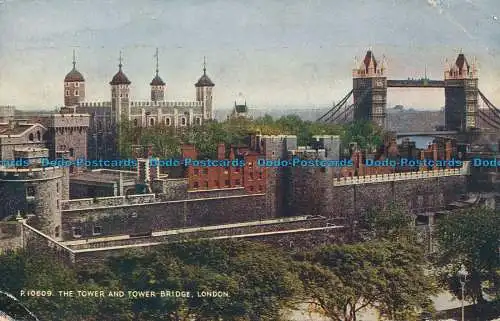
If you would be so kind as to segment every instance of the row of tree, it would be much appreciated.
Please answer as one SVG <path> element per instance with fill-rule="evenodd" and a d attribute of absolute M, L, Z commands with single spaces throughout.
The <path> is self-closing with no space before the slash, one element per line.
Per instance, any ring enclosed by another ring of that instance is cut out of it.
<path fill-rule="evenodd" d="M 162 291 L 170 290 L 189 291 L 192 295 L 188 297 L 139 298 L 106 296 L 101 298 L 48 296 L 34 297 L 21 297 L 22 301 L 43 320 L 281 320 L 283 310 L 305 302 L 318 306 L 321 312 L 332 320 L 354 321 L 362 309 L 371 307 L 390 320 L 415 321 L 421 310 L 432 310 L 431 296 L 437 292 L 439 287 L 458 292 L 456 272 L 462 263 L 470 273 L 466 295 L 480 302 L 485 294 L 499 297 L 500 260 L 498 256 L 500 213 L 486 208 L 477 208 L 450 214 L 439 222 L 435 235 L 440 249 L 433 260 L 427 260 L 410 216 L 399 208 L 390 207 L 385 210 L 369 213 L 359 222 L 369 233 L 366 241 L 354 244 L 327 245 L 308 252 L 287 253 L 263 244 L 243 241 L 206 241 L 168 244 L 147 252 L 131 252 L 119 257 L 112 258 L 102 264 L 90 265 L 73 270 L 58 264 L 48 257 L 31 253 L 13 253 L 0 256 L 0 289 L 16 295 L 27 289 L 40 290 L 76 290 L 117 291 L 139 290 Z M 230 297 L 199 297 L 196 292 L 226 291 Z M 0 310 L 8 308 L 4 297 L 0 296 Z M 428 273 L 433 267 L 436 273 Z"/>
<path fill-rule="evenodd" d="M 183 143 L 195 145 L 200 153 L 201 157 L 216 158 L 217 144 L 222 143 L 228 145 L 248 145 L 248 138 L 250 134 L 260 133 L 264 135 L 275 135 L 282 134 L 297 135 L 298 145 L 306 145 L 311 142 L 312 135 L 341 135 L 342 141 L 348 144 L 355 141 L 361 148 L 372 147 L 377 147 L 381 144 L 383 132 L 382 130 L 366 122 L 360 122 L 347 125 L 339 125 L 306 121 L 295 115 L 284 116 L 278 119 L 273 119 L 270 115 L 253 120 L 245 118 L 230 119 L 222 122 L 213 121 L 207 122 L 202 125 L 186 127 L 181 129 L 175 129 L 169 126 L 159 123 L 151 127 L 138 127 L 128 120 L 122 120 L 119 133 L 120 156 L 125 157 L 131 157 L 132 145 L 152 145 L 154 154 L 160 158 L 178 157 L 180 153 L 180 147 Z"/>

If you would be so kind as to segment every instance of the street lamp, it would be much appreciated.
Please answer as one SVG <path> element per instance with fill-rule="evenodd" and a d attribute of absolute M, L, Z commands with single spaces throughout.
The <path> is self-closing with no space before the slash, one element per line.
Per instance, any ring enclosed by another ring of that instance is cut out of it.
<path fill-rule="evenodd" d="M 461 301 L 462 321 L 464 321 L 465 320 L 464 315 L 464 301 L 465 289 L 465 285 L 467 281 L 467 278 L 469 274 L 465 268 L 466 267 L 462 264 L 460 269 L 457 273 L 461 286 L 461 292 L 462 294 Z"/>

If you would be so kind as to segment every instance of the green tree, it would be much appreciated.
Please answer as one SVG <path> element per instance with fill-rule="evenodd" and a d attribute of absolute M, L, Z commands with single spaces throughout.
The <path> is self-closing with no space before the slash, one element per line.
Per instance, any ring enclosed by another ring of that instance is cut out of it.
<path fill-rule="evenodd" d="M 361 149 L 368 149 L 372 150 L 378 147 L 382 144 L 383 140 L 383 129 L 375 125 L 371 122 L 365 121 L 359 121 L 350 124 L 346 127 L 342 137 L 343 146 L 347 146 L 354 141 Z"/>
<path fill-rule="evenodd" d="M 423 253 L 416 248 L 403 243 L 395 243 L 387 241 L 373 241 L 354 245 L 328 246 L 302 256 L 297 257 L 300 263 L 297 267 L 300 276 L 308 293 L 315 304 L 319 305 L 326 315 L 333 320 L 354 321 L 360 310 L 370 307 L 378 309 L 382 315 L 398 320 L 415 320 L 418 309 L 431 307 L 429 297 L 436 292 L 430 280 L 424 273 L 423 262 Z"/>
<path fill-rule="evenodd" d="M 436 229 L 436 236 L 438 243 L 438 255 L 436 263 L 440 270 L 441 282 L 459 297 L 460 293 L 459 281 L 456 275 L 462 263 L 470 274 L 466 285 L 466 295 L 470 297 L 476 302 L 484 303 L 483 291 L 491 291 L 498 296 L 500 287 L 500 277 L 499 273 L 500 263 L 498 250 L 500 238 L 500 212 L 484 207 L 475 207 L 454 212 L 439 220 Z M 490 289 L 485 288 L 485 282 L 492 285 Z"/>

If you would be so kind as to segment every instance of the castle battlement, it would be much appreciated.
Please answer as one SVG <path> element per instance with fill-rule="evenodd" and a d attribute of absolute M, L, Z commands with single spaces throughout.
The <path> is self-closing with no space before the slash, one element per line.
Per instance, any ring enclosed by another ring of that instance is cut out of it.
<path fill-rule="evenodd" d="M 414 172 L 405 172 L 385 174 L 376 175 L 356 176 L 351 177 L 335 178 L 333 181 L 333 186 L 341 186 L 350 185 L 367 184 L 396 181 L 415 180 L 429 178 L 453 176 L 464 176 L 470 174 L 470 162 L 464 162 L 464 164 L 461 168 L 433 170 Z"/>
<path fill-rule="evenodd" d="M 198 107 L 202 107 L 204 102 L 200 101 L 131 101 L 130 104 L 131 107 L 191 107 L 193 108 Z"/>
<path fill-rule="evenodd" d="M 89 127 L 90 121 L 90 116 L 87 114 L 75 114 L 55 114 L 50 118 L 49 127 Z"/>
<path fill-rule="evenodd" d="M 41 180 L 52 179 L 60 177 L 64 175 L 65 168 L 59 167 L 48 167 L 26 168 L 12 168 L 0 167 L 0 181 L 16 181 L 37 180 Z"/>
<path fill-rule="evenodd" d="M 83 102 L 79 103 L 78 107 L 111 107 L 111 102 L 109 101 L 105 101 L 103 102 Z"/>

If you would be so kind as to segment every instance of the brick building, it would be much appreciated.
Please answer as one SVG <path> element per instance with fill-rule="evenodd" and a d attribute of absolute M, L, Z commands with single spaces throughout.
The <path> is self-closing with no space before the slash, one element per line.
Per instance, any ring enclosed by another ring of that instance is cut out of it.
<path fill-rule="evenodd" d="M 267 173 L 266 168 L 257 166 L 258 159 L 264 157 L 262 153 L 252 150 L 248 147 L 230 147 L 227 154 L 225 144 L 219 144 L 217 151 L 217 161 L 226 161 L 228 166 L 188 166 L 186 171 L 189 189 L 194 190 L 204 190 L 230 188 L 242 188 L 249 193 L 265 193 L 267 189 L 266 186 L 267 182 L 266 179 Z M 197 160 L 197 152 L 194 146 L 189 146 L 185 145 L 182 149 L 182 155 L 184 159 L 188 159 Z"/>

